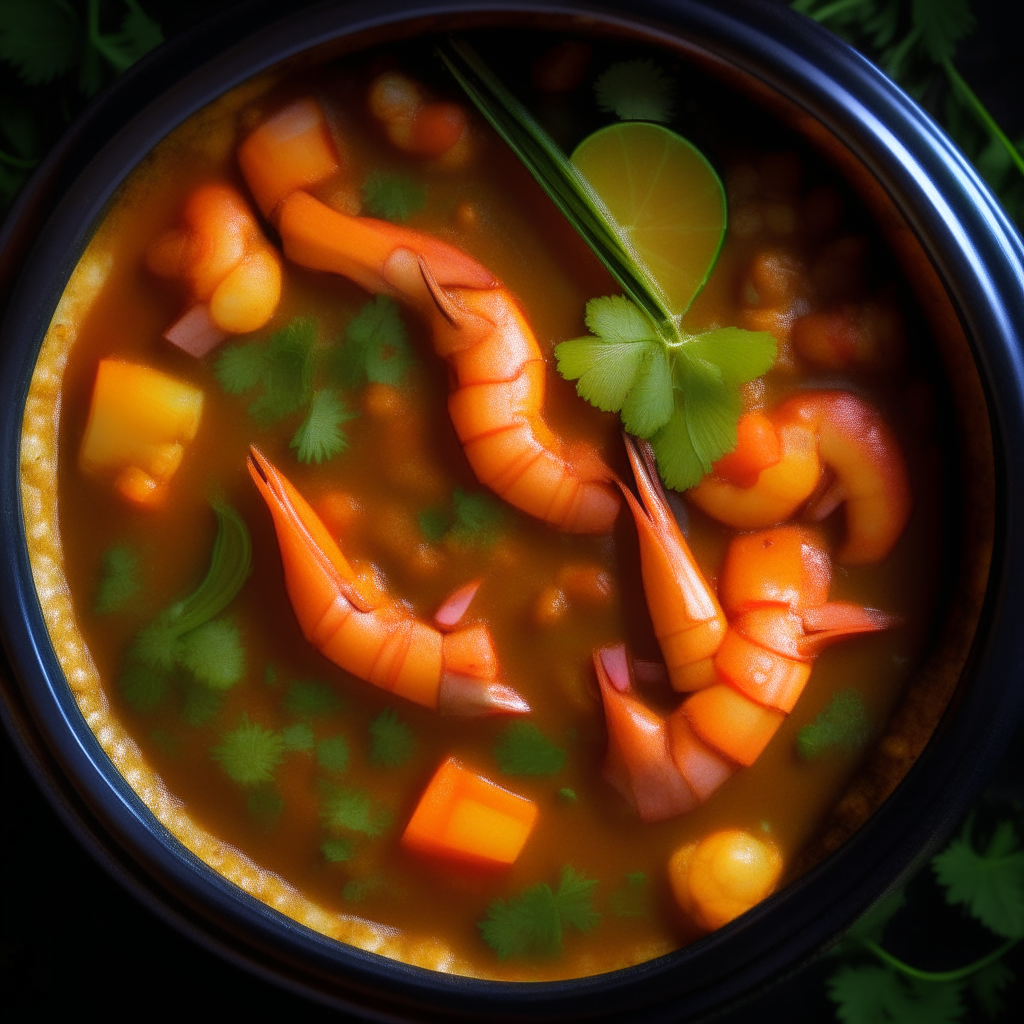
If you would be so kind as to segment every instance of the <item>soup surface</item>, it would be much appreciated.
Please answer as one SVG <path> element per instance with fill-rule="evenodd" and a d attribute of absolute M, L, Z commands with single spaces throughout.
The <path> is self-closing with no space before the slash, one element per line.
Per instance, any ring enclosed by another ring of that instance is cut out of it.
<path fill-rule="evenodd" d="M 704 930 L 673 899 L 666 867 L 674 851 L 719 829 L 741 829 L 772 844 L 787 871 L 817 833 L 885 724 L 925 646 L 942 583 L 942 467 L 933 419 L 936 389 L 924 332 L 897 270 L 853 195 L 815 155 L 766 115 L 666 54 L 627 53 L 600 42 L 582 48 L 580 80 L 554 92 L 542 73 L 558 40 L 534 36 L 522 43 L 537 57 L 532 82 L 509 78 L 568 152 L 588 131 L 614 118 L 594 105 L 593 80 L 612 64 L 653 59 L 673 91 L 672 127 L 700 146 L 724 180 L 730 211 L 725 242 L 710 279 L 684 318 L 691 333 L 730 325 L 773 331 L 781 350 L 774 369 L 744 391 L 746 407 L 770 410 L 789 395 L 818 387 L 853 392 L 881 410 L 908 463 L 914 505 L 909 524 L 887 558 L 870 565 L 834 566 L 830 599 L 883 610 L 900 625 L 839 643 L 817 656 L 806 689 L 761 756 L 687 814 L 647 823 L 602 774 L 608 740 L 592 652 L 623 641 L 636 660 L 662 662 L 645 600 L 635 524 L 625 510 L 606 535 L 565 533 L 506 504 L 476 479 L 448 416 L 449 372 L 422 317 L 339 276 L 284 261 L 282 296 L 270 321 L 196 359 L 161 337 L 182 312 L 186 290 L 146 267 L 153 240 L 176 225 L 194 188 L 226 182 L 251 202 L 236 156 L 238 145 L 260 124 L 295 98 L 316 97 L 345 149 L 345 170 L 315 195 L 331 209 L 392 218 L 465 251 L 494 274 L 520 303 L 547 360 L 545 419 L 560 438 L 593 444 L 621 479 L 633 483 L 617 415 L 595 410 L 555 370 L 554 345 L 583 334 L 586 302 L 620 290 L 501 140 L 473 114 L 461 160 L 425 157 L 398 147 L 368 106 L 367 94 L 382 72 L 400 71 L 436 97 L 469 107 L 424 44 L 349 58 L 301 77 L 275 77 L 240 89 L 165 139 L 122 189 L 93 242 L 110 257 L 103 285 L 80 323 L 63 378 L 58 446 L 60 532 L 76 615 L 112 708 L 168 791 L 201 826 L 332 914 L 366 919 L 398 934 L 436 938 L 450 951 L 442 967 L 485 977 L 535 979 L 588 975 L 649 959 L 692 941 Z M 445 716 L 385 692 L 335 666 L 304 638 L 288 598 L 275 528 L 245 465 L 253 443 L 320 512 L 348 559 L 425 621 L 457 587 L 481 579 L 468 618 L 488 625 L 506 682 L 530 704 L 527 718 Z M 203 391 L 202 420 L 160 505 L 142 509 L 78 463 L 99 361 L 110 357 L 158 369 Z M 218 522 L 210 503 L 233 507 L 252 536 L 252 573 L 222 615 L 224 649 L 245 664 L 229 685 L 214 688 L 183 666 L 139 680 L 126 670 L 126 655 L 139 631 L 200 583 L 208 569 Z M 398 841 L 435 771 L 448 756 L 537 805 L 537 823 L 514 865 L 496 871 L 418 854 Z M 823 369 L 793 344 L 792 327 L 802 315 L 846 309 L 873 310 L 893 324 L 874 363 Z M 564 917 L 553 939 L 517 955 L 479 925 L 545 884 L 558 900 L 566 878 L 580 880 L 586 928 Z M 244 346 L 253 366 L 288 336 L 301 354 L 303 379 L 292 409 L 272 407 L 270 377 L 234 378 L 228 360 Z M 674 493 L 669 502 L 712 588 L 734 531 Z M 864 712 L 860 732 L 812 757 L 800 756 L 797 737 L 843 694 Z M 295 439 L 318 395 L 332 394 L 343 438 L 323 461 L 302 461 Z M 773 259 L 797 269 L 790 306 L 769 305 L 757 271 Z M 682 700 L 655 670 L 635 683 L 645 703 L 664 715 Z M 841 507 L 814 527 L 834 552 L 846 531 Z"/>

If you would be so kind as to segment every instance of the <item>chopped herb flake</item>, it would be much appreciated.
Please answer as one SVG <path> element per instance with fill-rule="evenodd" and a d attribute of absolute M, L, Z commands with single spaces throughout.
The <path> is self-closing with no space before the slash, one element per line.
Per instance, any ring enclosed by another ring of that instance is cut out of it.
<path fill-rule="evenodd" d="M 343 710 L 345 704 L 328 684 L 314 680 L 296 681 L 289 685 L 284 702 L 285 710 L 296 717 L 310 718 L 321 717 Z"/>
<path fill-rule="evenodd" d="M 418 514 L 418 524 L 422 533 L 426 540 L 432 543 L 439 543 L 452 525 L 452 515 L 442 507 L 433 507 L 424 510 Z"/>
<path fill-rule="evenodd" d="M 361 880 L 353 879 L 346 883 L 342 891 L 343 898 L 348 902 L 360 902 L 368 895 L 380 886 L 380 882 L 375 879 L 369 879 Z"/>
<path fill-rule="evenodd" d="M 305 722 L 287 726 L 281 730 L 280 734 L 286 750 L 293 751 L 311 751 L 314 746 L 314 734 L 312 728 Z"/>
<path fill-rule="evenodd" d="M 328 787 L 323 801 L 322 818 L 326 827 L 335 830 L 347 830 L 373 837 L 381 835 L 390 827 L 392 820 L 391 812 L 384 806 L 376 803 L 365 793 L 360 791 Z"/>
<path fill-rule="evenodd" d="M 184 685 L 183 692 L 183 702 L 181 710 L 181 716 L 187 724 L 196 727 L 207 725 L 217 714 L 223 705 L 223 693 L 213 689 L 203 683 L 191 682 Z"/>
<path fill-rule="evenodd" d="M 271 829 L 276 825 L 284 809 L 284 802 L 282 797 L 272 785 L 264 784 L 250 789 L 246 798 L 246 805 L 248 813 L 265 829 Z"/>
<path fill-rule="evenodd" d="M 646 874 L 641 871 L 626 874 L 623 886 L 609 894 L 609 903 L 612 913 L 618 917 L 643 917 L 649 915 L 649 886 Z"/>
<path fill-rule="evenodd" d="M 367 215 L 400 223 L 404 222 L 424 206 L 427 194 L 425 187 L 407 176 L 375 171 L 366 178 L 362 187 L 362 199 Z"/>
<path fill-rule="evenodd" d="M 341 386 L 351 388 L 362 386 L 366 381 L 390 385 L 400 385 L 415 362 L 397 301 L 388 296 L 380 295 L 364 304 L 347 326 L 343 341 L 334 349 L 331 360 L 334 377 Z"/>
<path fill-rule="evenodd" d="M 98 584 L 94 604 L 95 612 L 100 615 L 107 615 L 123 609 L 140 590 L 139 571 L 139 560 L 137 555 L 130 547 L 119 545 L 107 549 L 102 558 L 101 576 Z"/>
<path fill-rule="evenodd" d="M 483 937 L 500 959 L 527 956 L 550 957 L 560 952 L 564 928 L 571 926 L 582 932 L 589 932 L 600 922 L 600 914 L 593 910 L 592 897 L 597 880 L 589 880 L 566 865 L 562 870 L 557 892 L 544 883 L 532 887 L 510 900 L 495 900 L 488 906 L 486 919 L 478 924 Z"/>
<path fill-rule="evenodd" d="M 132 708 L 139 712 L 151 712 L 161 703 L 166 693 L 168 677 L 166 670 L 156 666 L 135 661 L 129 661 L 122 671 L 119 680 L 119 688 L 123 697 Z"/>
<path fill-rule="evenodd" d="M 803 760 L 812 760 L 822 756 L 832 750 L 854 750 L 866 743 L 870 733 L 870 725 L 863 699 L 855 689 L 847 689 L 836 694 L 811 724 L 801 727 L 797 737 L 797 752 Z"/>
<path fill-rule="evenodd" d="M 289 446 L 297 451 L 298 460 L 306 464 L 328 461 L 348 448 L 348 437 L 341 428 L 341 424 L 357 417 L 358 413 L 347 408 L 343 400 L 331 389 L 322 389 L 314 392 L 306 418 L 295 432 Z"/>
<path fill-rule="evenodd" d="M 335 863 L 347 861 L 351 859 L 354 848 L 351 840 L 343 838 L 333 838 L 325 841 L 321 846 L 321 850 L 325 858 L 328 862 Z"/>
<path fill-rule="evenodd" d="M 532 722 L 522 722 L 516 721 L 506 727 L 494 749 L 494 755 L 502 772 L 507 775 L 553 775 L 564 767 L 566 759 L 565 751 L 551 742 Z"/>
<path fill-rule="evenodd" d="M 572 803 L 577 802 L 578 797 L 574 789 L 567 787 L 563 787 L 558 790 L 558 797 L 563 801 L 567 803 Z"/>
<path fill-rule="evenodd" d="M 387 708 L 371 722 L 369 729 L 371 737 L 371 762 L 375 767 L 386 768 L 401 767 L 411 758 L 415 748 L 415 739 L 409 726 L 400 720 L 392 709 Z"/>
<path fill-rule="evenodd" d="M 346 771 L 349 763 L 349 745 L 343 736 L 337 735 L 320 741 L 316 746 L 316 760 L 320 767 L 327 771 L 335 773 L 342 773 Z"/>
<path fill-rule="evenodd" d="M 197 680 L 213 690 L 226 690 L 236 684 L 245 675 L 245 657 L 238 630 L 234 624 L 223 619 L 214 619 L 188 632 L 178 641 L 175 651 L 175 662 L 191 671 Z"/>
<path fill-rule="evenodd" d="M 272 781 L 277 767 L 284 755 L 285 746 L 281 736 L 257 723 L 251 723 L 244 713 L 241 722 L 235 730 L 225 733 L 220 744 L 211 750 L 212 757 L 219 762 L 227 774 L 235 781 L 246 786 L 254 786 L 260 783 Z"/>
<path fill-rule="evenodd" d="M 594 90 L 599 108 L 604 111 L 614 113 L 623 120 L 643 120 L 666 123 L 671 120 L 674 103 L 674 84 L 672 79 L 650 59 L 638 59 L 613 64 L 595 81 Z"/>

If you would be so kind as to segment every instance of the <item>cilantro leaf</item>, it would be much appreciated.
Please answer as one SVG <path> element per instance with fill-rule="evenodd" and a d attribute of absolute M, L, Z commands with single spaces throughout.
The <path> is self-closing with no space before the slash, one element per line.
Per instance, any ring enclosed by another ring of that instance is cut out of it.
<path fill-rule="evenodd" d="M 644 120 L 666 123 L 671 120 L 674 104 L 674 84 L 672 79 L 650 59 L 639 59 L 613 64 L 595 81 L 594 90 L 599 109 L 614 113 L 622 120 Z"/>
<path fill-rule="evenodd" d="M 603 411 L 620 411 L 627 431 L 651 440 L 663 479 L 671 488 L 682 489 L 695 485 L 711 468 L 712 463 L 736 446 L 736 423 L 743 408 L 738 386 L 763 374 L 773 363 L 778 349 L 772 335 L 727 327 L 669 344 L 638 306 L 621 296 L 597 298 L 587 303 L 586 322 L 595 335 L 562 342 L 554 348 L 560 375 L 575 381 L 578 394 Z"/>
<path fill-rule="evenodd" d="M 140 590 L 140 582 L 138 577 L 139 561 L 137 554 L 130 547 L 118 545 L 107 549 L 102 558 L 101 573 L 93 606 L 98 615 L 108 615 L 123 608 Z"/>
<path fill-rule="evenodd" d="M 347 326 L 343 343 L 333 351 L 333 374 L 340 385 L 350 388 L 359 387 L 367 381 L 391 385 L 400 385 L 415 362 L 409 345 L 407 333 L 397 302 L 388 296 L 380 295 L 366 302 Z"/>
<path fill-rule="evenodd" d="M 412 756 L 416 744 L 412 731 L 408 725 L 401 721 L 392 709 L 387 708 L 371 722 L 369 729 L 371 737 L 371 748 L 370 761 L 375 767 L 390 768 L 403 766 Z"/>
<path fill-rule="evenodd" d="M 285 697 L 284 704 L 285 710 L 296 717 L 307 718 L 321 717 L 343 710 L 344 706 L 343 702 L 328 684 L 314 680 L 304 680 L 290 684 Z"/>
<path fill-rule="evenodd" d="M 168 672 L 160 667 L 135 660 L 130 660 L 120 674 L 118 683 L 120 692 L 129 705 L 138 712 L 149 712 L 155 709 L 162 701 L 166 693 L 168 680 Z"/>
<path fill-rule="evenodd" d="M 61 0 L 5 0 L 0 7 L 0 58 L 15 67 L 24 81 L 31 86 L 50 82 L 71 68 L 80 54 L 82 46 L 82 25 L 78 14 L 70 4 Z"/>
<path fill-rule="evenodd" d="M 218 762 L 231 779 L 245 786 L 253 786 L 259 783 L 272 781 L 277 767 L 284 755 L 285 747 L 281 736 L 257 723 L 251 723 L 244 713 L 238 728 L 224 734 L 220 744 L 211 750 L 211 756 Z"/>
<path fill-rule="evenodd" d="M 646 917 L 650 911 L 650 899 L 648 879 L 645 873 L 640 871 L 627 874 L 623 885 L 609 895 L 609 902 L 613 914 L 618 917 Z"/>
<path fill-rule="evenodd" d="M 426 201 L 427 191 L 425 187 L 407 176 L 374 171 L 364 181 L 361 192 L 365 211 L 370 216 L 403 223 L 412 215 L 421 210 Z"/>
<path fill-rule="evenodd" d="M 325 770 L 335 773 L 344 773 L 347 769 L 349 761 L 349 750 L 348 743 L 342 735 L 337 735 L 322 740 L 316 744 L 316 756 L 317 764 Z"/>
<path fill-rule="evenodd" d="M 955 1024 L 964 1013 L 960 995 L 963 985 L 955 984 L 902 980 L 891 968 L 872 966 L 845 966 L 828 980 L 827 988 L 830 999 L 836 1004 L 836 1015 L 845 1024 Z"/>
<path fill-rule="evenodd" d="M 523 722 L 516 721 L 506 727 L 494 749 L 494 755 L 501 771 L 507 775 L 553 775 L 564 767 L 566 759 L 565 751 L 548 740 L 536 725 L 529 721 Z"/>
<path fill-rule="evenodd" d="M 419 513 L 417 518 L 418 524 L 423 535 L 429 542 L 434 543 L 440 542 L 452 524 L 452 517 L 444 508 L 433 507 L 424 510 Z"/>
<path fill-rule="evenodd" d="M 1012 984 L 1015 979 L 1014 972 L 1000 959 L 972 974 L 970 981 L 971 993 L 987 1017 L 994 1022 L 1006 1011 L 1006 1003 L 1001 993 Z"/>
<path fill-rule="evenodd" d="M 284 801 L 279 792 L 271 784 L 261 784 L 249 788 L 246 799 L 246 807 L 249 814 L 265 829 L 272 829 L 276 824 L 284 809 Z"/>
<path fill-rule="evenodd" d="M 223 704 L 223 694 L 201 683 L 194 682 L 184 685 L 184 697 L 181 714 L 186 723 L 195 727 L 200 727 L 207 724 L 216 716 Z"/>
<path fill-rule="evenodd" d="M 249 406 L 249 413 L 261 424 L 267 425 L 295 411 L 310 400 L 318 326 L 312 318 L 297 318 L 273 334 L 267 342 L 230 347 L 221 352 L 213 369 L 226 393 L 240 395 L 261 385 L 262 391 Z"/>
<path fill-rule="evenodd" d="M 245 675 L 245 657 L 238 629 L 234 624 L 222 619 L 214 619 L 185 634 L 178 642 L 175 657 L 177 663 L 191 671 L 197 680 L 214 690 L 225 690 L 236 684 Z"/>
<path fill-rule="evenodd" d="M 597 880 L 588 879 L 569 866 L 564 866 L 562 870 L 558 889 L 555 895 L 555 900 L 562 925 L 570 925 L 582 932 L 589 932 L 600 923 L 601 915 L 593 909 L 592 902 L 593 891 L 597 884 Z"/>
<path fill-rule="evenodd" d="M 164 40 L 160 26 L 143 11 L 135 0 L 124 0 L 127 10 L 119 32 L 115 34 L 100 34 L 94 26 L 90 26 L 90 41 L 118 72 L 124 71 L 139 58 L 160 44 Z"/>
<path fill-rule="evenodd" d="M 293 751 L 308 751 L 314 748 L 314 736 L 312 728 L 306 723 L 296 723 L 281 729 L 280 734 L 286 750 Z"/>
<path fill-rule="evenodd" d="M 501 960 L 525 956 L 551 957 L 560 952 L 564 927 L 571 926 L 586 933 L 599 923 L 600 915 L 592 908 L 592 892 L 597 883 L 584 877 L 567 866 L 562 869 L 557 893 L 544 883 L 530 887 L 518 896 L 508 900 L 497 899 L 488 905 L 486 918 L 477 924 L 482 936 Z"/>
<path fill-rule="evenodd" d="M 558 794 L 559 799 L 566 803 L 573 803 L 577 801 L 578 797 L 574 789 L 570 787 L 563 787 L 558 790 Z"/>
<path fill-rule="evenodd" d="M 352 879 L 347 882 L 343 888 L 342 893 L 343 898 L 348 902 L 360 902 L 376 889 L 380 887 L 381 883 L 379 879 L 372 878 L 368 879 Z"/>
<path fill-rule="evenodd" d="M 939 882 L 946 888 L 946 903 L 963 905 L 975 918 L 996 934 L 1005 938 L 1019 938 L 1024 936 L 1024 850 L 1019 849 L 1013 824 L 1007 820 L 999 823 L 984 853 L 977 853 L 971 841 L 972 822 L 969 820 L 960 836 L 952 841 L 947 848 L 933 859 L 932 865 Z"/>
<path fill-rule="evenodd" d="M 865 744 L 870 736 L 870 725 L 864 701 L 855 689 L 846 689 L 834 695 L 828 704 L 819 714 L 812 723 L 804 726 L 799 730 L 797 738 L 797 751 L 802 760 L 813 760 L 835 749 L 852 751 Z"/>
<path fill-rule="evenodd" d="M 308 464 L 314 461 L 319 464 L 346 450 L 348 446 L 347 436 L 341 429 L 341 424 L 358 416 L 357 412 L 347 409 L 344 402 L 331 389 L 322 389 L 314 393 L 305 419 L 295 433 L 289 446 L 296 450 L 298 459 L 302 462 Z"/>
<path fill-rule="evenodd" d="M 455 522 L 447 534 L 458 541 L 490 544 L 495 540 L 499 529 L 505 520 L 505 511 L 502 505 L 485 492 L 468 492 L 456 487 L 451 498 L 455 514 Z"/>
<path fill-rule="evenodd" d="M 328 787 L 322 806 L 321 816 L 326 827 L 333 830 L 347 830 L 373 837 L 379 836 L 389 828 L 392 821 L 392 814 L 386 807 L 373 801 L 366 793 L 356 790 Z"/>
<path fill-rule="evenodd" d="M 953 57 L 958 41 L 973 31 L 975 24 L 969 0 L 912 0 L 912 17 L 914 28 L 920 32 L 924 47 L 934 61 L 940 64 Z"/>
<path fill-rule="evenodd" d="M 333 838 L 325 841 L 321 846 L 321 850 L 325 858 L 329 862 L 334 863 L 343 862 L 351 859 L 354 849 L 352 841 L 344 838 Z"/>

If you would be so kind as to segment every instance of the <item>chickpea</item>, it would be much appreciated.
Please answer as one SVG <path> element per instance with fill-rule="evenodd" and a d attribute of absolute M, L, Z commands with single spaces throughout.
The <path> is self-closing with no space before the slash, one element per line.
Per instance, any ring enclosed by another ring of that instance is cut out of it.
<path fill-rule="evenodd" d="M 705 929 L 712 930 L 721 927 L 747 911 L 770 894 L 777 884 L 782 872 L 782 857 L 775 846 L 740 829 L 729 829 L 715 832 L 676 851 L 669 861 L 669 880 L 677 901 L 683 910 Z"/>

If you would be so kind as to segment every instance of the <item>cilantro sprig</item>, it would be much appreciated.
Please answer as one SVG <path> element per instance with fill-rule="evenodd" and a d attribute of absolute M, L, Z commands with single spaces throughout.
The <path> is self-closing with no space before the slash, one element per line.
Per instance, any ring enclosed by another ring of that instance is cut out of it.
<path fill-rule="evenodd" d="M 773 365 L 778 348 L 772 335 L 730 327 L 693 336 L 683 328 L 680 320 L 707 276 L 697 275 L 698 285 L 688 299 L 670 305 L 645 264 L 637 255 L 625 227 L 617 223 L 600 196 L 519 101 L 504 86 L 466 43 L 450 39 L 440 49 L 443 61 L 476 106 L 515 153 L 624 290 L 625 296 L 594 299 L 587 306 L 586 322 L 593 335 L 560 343 L 555 350 L 560 374 L 578 382 L 578 393 L 602 410 L 620 412 L 627 430 L 651 441 L 662 478 L 672 488 L 683 489 L 697 484 L 717 460 L 736 446 L 736 424 L 742 410 L 739 386 L 764 374 Z M 709 269 L 717 255 L 717 245 L 709 248 Z M 669 116 L 664 102 L 656 113 Z"/>
<path fill-rule="evenodd" d="M 586 878 L 568 865 L 562 868 L 557 890 L 544 883 L 528 888 L 518 896 L 508 900 L 495 900 L 488 906 L 486 918 L 478 924 L 482 937 L 501 960 L 523 956 L 552 957 L 561 952 L 564 929 L 571 927 L 586 934 L 600 923 L 601 915 L 593 909 L 592 898 L 597 881 Z"/>
<path fill-rule="evenodd" d="M 354 388 L 370 382 L 392 385 L 400 385 L 415 362 L 397 301 L 381 294 L 365 303 L 347 326 L 342 340 L 331 353 L 331 368 L 334 378 L 341 387 Z"/>
<path fill-rule="evenodd" d="M 513 776 L 544 776 L 556 774 L 565 766 L 566 752 L 549 740 L 536 725 L 528 721 L 510 723 L 503 731 L 494 749 L 494 756 L 503 774 Z"/>
<path fill-rule="evenodd" d="M 377 768 L 396 768 L 405 765 L 413 755 L 416 745 L 415 737 L 410 727 L 398 718 L 397 714 L 388 707 L 370 723 L 369 729 L 371 740 L 370 761 Z"/>
<path fill-rule="evenodd" d="M 485 492 L 468 492 L 461 488 L 455 488 L 452 495 L 450 506 L 442 505 L 429 507 L 420 512 L 417 518 L 418 524 L 425 539 L 432 543 L 438 543 L 446 539 L 462 545 L 477 545 L 486 546 L 494 543 L 506 521 L 506 509 Z"/>
<path fill-rule="evenodd" d="M 273 781 L 275 771 L 287 751 L 280 735 L 257 722 L 250 722 L 247 715 L 243 714 L 239 724 L 235 729 L 224 734 L 220 743 L 211 750 L 211 756 L 219 763 L 230 778 L 244 786 L 252 786 Z"/>
<path fill-rule="evenodd" d="M 183 675 L 187 683 L 203 687 L 217 694 L 235 685 L 245 674 L 245 657 L 237 627 L 230 621 L 218 618 L 239 592 L 251 570 L 251 539 L 247 528 L 240 515 L 227 505 L 215 504 L 213 510 L 217 519 L 217 532 L 206 576 L 195 590 L 160 613 L 155 620 L 138 633 L 128 649 L 120 680 L 121 690 L 127 701 L 138 711 L 152 710 L 161 702 L 173 677 Z M 207 695 L 195 695 L 186 685 L 184 715 L 187 720 L 199 725 L 211 718 L 218 700 Z"/>
<path fill-rule="evenodd" d="M 804 760 L 814 760 L 833 750 L 853 751 L 866 743 L 870 734 L 870 723 L 863 699 L 855 689 L 846 689 L 834 695 L 826 706 L 810 724 L 804 726 L 799 730 L 796 743 L 798 755 Z"/>
<path fill-rule="evenodd" d="M 368 215 L 399 223 L 403 223 L 422 208 L 426 201 L 426 188 L 408 176 L 377 171 L 370 173 L 364 181 L 361 191 L 364 208 Z"/>
<path fill-rule="evenodd" d="M 601 110 L 614 113 L 623 120 L 644 120 L 667 123 L 671 120 L 674 106 L 674 81 L 649 58 L 613 63 L 600 75 L 593 86 L 598 106 Z"/>
<path fill-rule="evenodd" d="M 99 615 L 108 615 L 124 609 L 141 588 L 139 577 L 139 556 L 130 546 L 116 545 L 107 549 L 102 557 L 100 578 L 97 585 L 94 603 L 94 611 Z"/>

